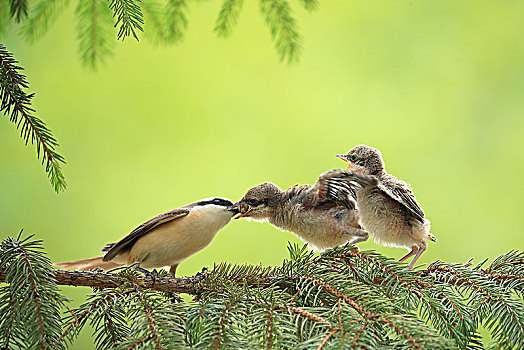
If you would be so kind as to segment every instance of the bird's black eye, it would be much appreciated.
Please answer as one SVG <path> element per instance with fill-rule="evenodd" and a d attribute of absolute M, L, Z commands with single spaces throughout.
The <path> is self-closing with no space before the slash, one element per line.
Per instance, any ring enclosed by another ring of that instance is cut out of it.
<path fill-rule="evenodd" d="M 258 200 L 254 198 L 249 198 L 251 199 L 245 200 L 247 201 L 245 202 L 251 206 L 255 206 L 259 204 L 259 201 Z"/>
<path fill-rule="evenodd" d="M 358 160 L 358 156 L 355 154 L 351 154 L 349 157 L 351 162 L 356 162 Z"/>

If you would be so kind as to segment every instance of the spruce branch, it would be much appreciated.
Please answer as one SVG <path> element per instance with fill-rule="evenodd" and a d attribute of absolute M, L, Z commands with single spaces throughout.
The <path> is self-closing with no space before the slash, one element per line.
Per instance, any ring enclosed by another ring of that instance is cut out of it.
<path fill-rule="evenodd" d="M 226 37 L 230 35 L 233 27 L 236 23 L 238 19 L 238 16 L 242 9 L 244 0 L 225 0 L 222 6 L 217 19 L 214 30 L 216 31 L 218 35 L 222 37 Z"/>
<path fill-rule="evenodd" d="M 111 39 L 112 17 L 111 12 L 107 6 L 106 0 L 84 0 L 78 2 L 76 9 L 76 14 L 78 18 L 77 29 L 79 44 L 79 49 L 82 61 L 85 65 L 92 69 L 96 69 L 98 65 L 103 59 L 111 54 L 113 49 L 113 43 Z"/>
<path fill-rule="evenodd" d="M 81 57 L 83 63 L 90 68 L 96 68 L 99 62 L 111 52 L 110 37 L 113 33 L 108 24 L 108 10 L 112 15 L 112 22 L 117 31 L 117 39 L 124 39 L 131 35 L 138 41 L 138 32 L 143 31 L 155 44 L 180 42 L 188 25 L 186 12 L 188 4 L 187 0 L 146 0 L 84 0 L 76 2 L 76 24 Z M 18 33 L 30 42 L 34 42 L 44 34 L 68 5 L 71 0 L 37 0 L 28 17 L 28 0 L 0 0 L 0 35 L 5 31 L 10 21 L 24 22 Z M 277 51 L 282 61 L 292 62 L 297 61 L 300 53 L 300 38 L 295 20 L 291 14 L 292 10 L 288 0 L 260 0 L 260 9 L 268 26 Z M 214 28 L 218 36 L 225 37 L 229 36 L 243 7 L 244 0 L 223 0 Z M 318 0 L 300 0 L 303 7 L 310 12 L 318 8 Z"/>
<path fill-rule="evenodd" d="M 10 0 L 10 12 L 11 18 L 15 18 L 16 22 L 20 22 L 27 17 L 28 13 L 28 5 L 27 0 Z"/>
<path fill-rule="evenodd" d="M 10 4 L 6 1 L 0 1 L 0 36 L 2 36 L 5 34 L 10 23 Z"/>
<path fill-rule="evenodd" d="M 0 287 L 0 344 L 2 348 L 11 348 L 11 344 L 30 349 L 52 349 L 60 335 L 60 317 L 61 305 L 66 299 L 59 292 L 54 277 L 53 269 L 50 261 L 41 250 L 41 241 L 30 241 L 32 235 L 22 240 L 4 239 L 1 244 L 0 257 L 0 268 L 4 269 L 6 286 Z M 65 347 L 57 347 L 61 350 Z"/>
<path fill-rule="evenodd" d="M 34 94 L 28 94 L 23 90 L 28 88 L 28 83 L 24 75 L 19 72 L 24 68 L 19 66 L 12 54 L 8 52 L 4 46 L 0 44 L 0 110 L 6 115 L 10 115 L 10 121 L 14 123 L 16 127 L 21 129 L 21 137 L 25 140 L 26 146 L 30 139 L 32 143 L 36 143 L 37 155 L 39 159 L 42 152 L 42 164 L 45 164 L 45 169 L 48 174 L 51 184 L 56 192 L 63 190 L 67 187 L 61 168 L 61 163 L 65 164 L 64 158 L 55 151 L 58 143 L 49 130 L 43 121 L 33 115 L 34 110 L 30 106 Z"/>
<path fill-rule="evenodd" d="M 155 0 L 151 0 L 142 2 L 142 6 L 144 17 L 145 23 L 144 30 L 144 34 L 155 44 L 160 44 L 164 43 L 169 42 L 168 38 L 166 21 L 166 17 L 164 13 L 164 9 L 162 5 Z"/>
<path fill-rule="evenodd" d="M 499 257 L 485 269 L 478 265 L 435 262 L 425 269 L 405 270 L 403 265 L 372 251 L 361 252 L 351 246 L 339 247 L 320 257 L 308 251 L 306 246 L 293 245 L 288 248 L 290 257 L 279 266 L 270 267 L 221 263 L 203 277 L 168 278 L 167 272 L 154 278 L 141 276 L 130 267 L 115 273 L 67 271 L 54 270 L 53 280 L 58 284 L 93 286 L 94 291 L 80 308 L 67 311 L 54 340 L 55 347 L 62 348 L 72 344 L 86 323 L 93 325 L 96 348 L 132 348 L 177 349 L 186 347 L 220 349 L 239 348 L 294 349 L 298 348 L 329 349 L 349 348 L 484 349 L 477 329 L 482 323 L 491 331 L 493 340 L 488 347 L 521 348 L 523 343 L 522 322 L 524 311 L 521 289 L 523 274 L 524 253 L 514 251 Z M 16 299 L 4 297 L 0 300 L 0 308 L 6 316 L 1 319 L 2 341 L 23 347 L 25 336 L 18 320 L 29 317 L 25 306 L 17 307 Z M 18 276 L 9 280 L 7 272 L 13 266 L 3 258 L 9 255 L 9 245 L 4 244 L 0 253 L 0 281 L 9 281 L 8 289 L 19 290 L 18 281 L 28 274 L 18 267 L 14 270 Z M 195 301 L 188 303 L 177 302 L 175 292 L 185 292 L 195 296 Z M 60 295 L 54 295 L 55 307 L 67 308 Z M 41 295 L 52 295 L 39 280 Z M 40 247 L 40 242 L 34 241 L 30 243 Z M 8 242 L 20 242 L 9 238 Z"/>
<path fill-rule="evenodd" d="M 187 19 L 185 14 L 186 6 L 186 0 L 168 0 L 166 7 L 166 27 L 167 34 L 166 39 L 170 42 L 176 42 L 180 41 L 183 37 L 184 32 L 187 27 Z"/>
<path fill-rule="evenodd" d="M 120 26 L 118 30 L 117 39 L 123 38 L 121 39 L 123 40 L 128 36 L 132 34 L 137 41 L 139 40 L 136 31 L 137 30 L 143 31 L 142 25 L 144 24 L 143 16 L 141 8 L 138 4 L 139 0 L 116 0 L 111 0 L 109 7 L 114 13 L 113 17 L 117 18 L 114 27 Z"/>
<path fill-rule="evenodd" d="M 291 15 L 291 10 L 287 0 L 260 0 L 261 12 L 264 14 L 266 22 L 269 26 L 271 35 L 275 42 L 275 46 L 280 55 L 282 61 L 292 62 L 297 60 L 300 50 L 300 37 L 297 31 L 295 19 Z"/>
<path fill-rule="evenodd" d="M 300 0 L 300 1 L 305 9 L 309 11 L 312 11 L 318 9 L 319 5 L 319 1 L 317 0 Z"/>
<path fill-rule="evenodd" d="M 70 1 L 71 0 L 39 0 L 39 2 L 35 5 L 31 11 L 30 16 L 28 16 L 20 30 L 20 34 L 26 38 L 29 42 L 33 42 L 46 33 L 52 23 L 54 23 L 59 14 L 66 8 Z"/>

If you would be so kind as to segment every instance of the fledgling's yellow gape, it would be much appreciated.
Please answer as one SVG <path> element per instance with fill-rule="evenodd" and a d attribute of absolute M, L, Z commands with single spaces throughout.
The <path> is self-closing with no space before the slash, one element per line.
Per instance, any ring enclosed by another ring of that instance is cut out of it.
<path fill-rule="evenodd" d="M 426 240 L 438 241 L 430 232 L 430 221 L 425 218 L 425 214 L 418 204 L 414 195 L 408 184 L 387 173 L 382 156 L 379 150 L 365 145 L 359 145 L 350 150 L 347 154 L 340 154 L 335 156 L 349 163 L 347 168 L 349 180 L 359 184 L 360 188 L 357 192 L 357 204 L 360 214 L 362 224 L 374 237 L 375 241 L 387 246 L 403 247 L 411 251 L 399 260 L 403 261 L 414 255 L 413 260 L 407 265 L 410 270 L 422 253 L 426 250 L 427 244 Z"/>
<path fill-rule="evenodd" d="M 294 186 L 285 191 L 282 190 L 272 183 L 263 183 L 248 190 L 241 200 L 232 207 L 240 210 L 240 217 L 269 222 L 280 229 L 292 232 L 310 245 L 313 249 L 321 251 L 347 243 L 356 243 L 364 241 L 368 238 L 368 233 L 360 227 L 358 213 L 355 209 L 355 200 L 353 190 L 350 185 L 350 181 L 344 179 L 346 172 L 339 170 L 334 170 L 321 174 L 315 185 Z"/>
<path fill-rule="evenodd" d="M 149 220 L 136 228 L 117 243 L 108 244 L 100 251 L 106 255 L 93 258 L 59 263 L 54 264 L 59 267 L 69 269 L 90 270 L 96 267 L 100 267 L 105 270 L 111 269 L 119 266 L 139 263 L 140 268 L 149 269 L 158 268 L 169 266 L 171 275 L 175 276 L 178 265 L 184 260 L 209 245 L 218 231 L 225 226 L 238 211 L 232 208 L 233 202 L 227 199 L 217 197 L 201 200 L 169 211 Z"/>

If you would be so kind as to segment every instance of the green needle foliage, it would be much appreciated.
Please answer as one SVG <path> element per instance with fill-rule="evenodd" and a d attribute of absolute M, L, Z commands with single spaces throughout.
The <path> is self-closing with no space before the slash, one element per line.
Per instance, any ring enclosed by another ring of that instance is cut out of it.
<path fill-rule="evenodd" d="M 296 24 L 294 18 L 291 16 L 291 12 L 289 4 L 286 0 L 261 0 L 260 3 L 261 7 L 261 11 L 265 16 L 266 22 L 269 26 L 271 35 L 275 41 L 275 46 L 280 55 L 281 60 L 288 60 L 288 62 L 296 60 L 298 56 L 300 48 L 300 38 L 296 28 Z"/>
<path fill-rule="evenodd" d="M 140 0 L 135 1 L 133 0 L 112 0 L 109 7 L 114 13 L 114 17 L 117 19 L 114 26 L 119 28 L 117 36 L 118 39 L 122 38 L 122 41 L 126 37 L 132 34 L 138 42 L 138 37 L 136 31 L 137 30 L 143 31 L 143 17 L 141 9 L 137 4 Z"/>
<path fill-rule="evenodd" d="M 156 44 L 180 42 L 188 25 L 187 11 L 189 3 L 185 0 L 84 0 L 80 1 L 62 0 L 0 0 L 0 35 L 5 34 L 10 22 L 22 22 L 19 35 L 31 43 L 43 36 L 64 11 L 70 3 L 74 3 L 76 8 L 75 13 L 81 59 L 84 64 L 90 68 L 96 68 L 112 51 L 110 37 L 115 36 L 122 40 L 132 35 L 138 42 L 141 31 Z M 260 9 L 270 30 L 271 36 L 275 43 L 275 47 L 282 61 L 292 62 L 297 61 L 300 53 L 300 37 L 289 0 L 260 0 Z M 244 0 L 223 0 L 214 28 L 218 36 L 228 37 L 237 21 L 242 9 Z M 300 4 L 309 11 L 318 9 L 319 0 L 300 0 Z M 108 25 L 108 13 L 112 13 L 111 26 Z"/>
<path fill-rule="evenodd" d="M 240 13 L 243 5 L 243 0 L 226 0 L 223 4 L 216 22 L 215 30 L 219 36 L 226 37 L 230 35 L 232 30 L 233 25 L 235 25 L 237 21 L 239 13 Z"/>
<path fill-rule="evenodd" d="M 70 0 L 39 0 L 32 9 L 30 15 L 21 28 L 20 32 L 28 41 L 33 42 L 41 36 L 46 33 L 50 26 L 56 19 L 58 16 L 66 7 L 69 4 Z"/>
<path fill-rule="evenodd" d="M 60 294 L 54 278 L 54 272 L 50 261 L 42 250 L 41 240 L 31 240 L 32 235 L 22 240 L 9 238 L 4 240 L 1 245 L 0 266 L 6 275 L 5 282 L 0 288 L 0 348 L 5 349 L 17 348 L 24 349 L 52 349 L 56 343 L 58 349 L 65 349 L 64 344 L 57 342 L 62 332 L 60 325 L 62 306 L 67 299 Z"/>
<path fill-rule="evenodd" d="M 28 14 L 28 1 L 26 0 L 10 0 L 10 12 L 11 18 L 15 19 L 17 22 L 21 22 Z"/>
<path fill-rule="evenodd" d="M 0 347 L 5 348 L 69 348 L 87 323 L 93 328 L 93 339 L 97 349 L 183 349 L 188 348 L 211 349 L 354 349 L 358 348 L 377 349 L 520 349 L 524 347 L 523 319 L 524 253 L 513 251 L 499 257 L 487 268 L 477 265 L 436 262 L 421 270 L 406 270 L 404 265 L 371 251 L 360 252 L 351 246 L 338 247 L 321 257 L 308 251 L 306 246 L 289 245 L 290 258 L 277 267 L 221 264 L 203 278 L 194 280 L 194 300 L 185 304 L 178 296 L 145 288 L 142 277 L 134 269 L 125 269 L 117 273 L 123 284 L 111 288 L 95 289 L 84 304 L 73 310 L 67 309 L 64 297 L 59 293 L 49 261 L 42 251 L 41 241 L 31 241 L 31 237 L 22 240 L 9 238 L 2 242 L 0 253 L 0 280 L 6 280 L 0 290 Z M 477 330 L 482 326 L 490 331 L 493 342 L 483 345 Z"/>
<path fill-rule="evenodd" d="M 84 0 L 77 3 L 76 14 L 79 19 L 77 26 L 79 45 L 81 52 L 81 58 L 83 63 L 91 69 L 96 69 L 101 60 L 110 55 L 113 50 L 113 40 L 111 39 L 112 17 L 111 12 L 107 6 L 106 0 Z"/>
<path fill-rule="evenodd" d="M 50 181 L 56 192 L 63 190 L 67 187 L 61 168 L 61 164 L 65 163 L 64 158 L 54 150 L 58 147 L 58 143 L 49 130 L 43 121 L 33 115 L 35 110 L 30 107 L 34 94 L 28 94 L 23 90 L 28 88 L 28 83 L 24 75 L 19 72 L 23 69 L 4 46 L 0 44 L 0 112 L 10 116 L 10 121 L 14 123 L 21 132 L 21 136 L 25 141 L 26 145 L 29 141 L 36 144 L 37 154 L 38 159 L 42 154 L 42 164 L 45 164 L 45 169 L 48 174 Z"/>
<path fill-rule="evenodd" d="M 175 42 L 180 41 L 183 37 L 184 32 L 187 27 L 187 19 L 185 14 L 186 6 L 186 0 L 167 0 L 166 8 L 166 12 L 167 16 L 166 19 L 167 33 L 166 40 L 169 42 Z"/>

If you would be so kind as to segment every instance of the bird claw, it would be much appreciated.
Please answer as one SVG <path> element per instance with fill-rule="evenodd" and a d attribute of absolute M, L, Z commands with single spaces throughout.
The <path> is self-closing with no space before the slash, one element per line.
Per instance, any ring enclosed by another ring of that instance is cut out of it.
<path fill-rule="evenodd" d="M 135 270 L 140 272 L 144 274 L 144 276 L 153 278 L 152 279 L 152 286 L 154 286 L 156 279 L 156 275 L 158 275 L 158 273 L 156 269 L 154 269 L 151 271 L 149 271 L 140 267 L 138 265 L 134 267 Z"/>
<path fill-rule="evenodd" d="M 208 267 L 206 266 L 204 266 L 200 272 L 196 273 L 195 277 L 198 278 L 204 278 L 208 273 Z"/>

